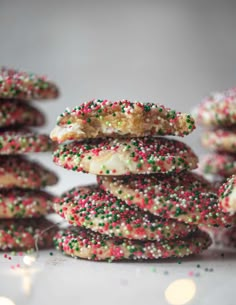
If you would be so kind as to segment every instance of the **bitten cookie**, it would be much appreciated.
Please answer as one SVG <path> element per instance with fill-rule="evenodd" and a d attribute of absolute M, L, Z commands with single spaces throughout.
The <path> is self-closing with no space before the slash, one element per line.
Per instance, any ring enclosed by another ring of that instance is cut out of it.
<path fill-rule="evenodd" d="M 53 225 L 53 223 L 43 218 L 38 219 L 30 219 L 24 220 L 20 219 L 10 220 L 1 220 L 0 225 L 0 251 L 18 251 L 25 250 L 31 251 L 35 249 L 35 240 L 37 237 L 38 243 L 38 247 L 42 249 L 51 247 L 53 243 L 53 238 L 58 230 L 56 226 L 46 231 L 44 231 Z"/>
<path fill-rule="evenodd" d="M 223 92 L 216 92 L 205 98 L 202 102 L 198 107 L 196 111 L 196 119 L 197 123 L 205 126 L 214 127 L 224 127 L 234 125 L 236 124 L 236 88 L 232 88 Z"/>
<path fill-rule="evenodd" d="M 42 126 L 45 122 L 45 118 L 44 114 L 34 107 L 28 104 L 21 101 L 14 100 L 14 101 L 6 99 L 2 99 L 4 100 L 0 100 L 0 128 L 4 128 L 13 126 L 17 126 L 21 125 L 26 126 Z"/>
<path fill-rule="evenodd" d="M 78 228 L 71 228 L 65 231 L 58 232 L 54 238 L 54 243 L 57 249 L 61 250 L 66 254 L 75 257 L 97 261 L 102 260 L 110 261 L 125 260 L 147 260 L 163 258 L 188 256 L 194 254 L 198 254 L 210 246 L 211 240 L 208 234 L 199 230 L 188 237 L 184 239 L 180 239 L 168 241 L 152 242 L 144 242 L 115 238 L 111 238 L 107 236 L 77 227 Z"/>
<path fill-rule="evenodd" d="M 34 162 L 26 159 L 21 156 L 0 156 L 0 188 L 14 188 L 18 187 L 21 188 L 38 189 L 47 186 L 56 184 L 57 180 L 57 176 L 51 171 L 42 166 L 40 163 Z"/>
<path fill-rule="evenodd" d="M 32 132 L 28 130 L 18 130 L 14 131 L 0 131 L 0 155 L 19 154 L 37 152 L 43 152 L 52 151 L 53 149 L 53 144 L 48 135 L 44 134 L 38 134 L 34 132 Z"/>
<path fill-rule="evenodd" d="M 155 215 L 165 218 L 170 218 L 191 224 L 214 226 L 226 226 L 235 223 L 236 219 L 231 217 L 227 214 L 224 214 L 218 206 L 218 197 L 210 183 L 199 176 L 190 172 L 185 172 L 175 176 L 148 175 L 115 177 L 99 176 L 98 181 L 100 185 L 104 190 L 109 192 L 118 198 L 125 201 L 129 205 L 135 205 L 142 209 L 150 212 Z"/>
<path fill-rule="evenodd" d="M 47 80 L 46 77 L 35 75 L 37 74 L 23 72 L 11 69 L 4 68 L 0 68 L 0 99 L 5 99 L 3 98 L 12 99 L 23 100 L 25 101 L 47 99 L 52 99 L 58 97 L 59 93 L 57 86 L 53 83 Z"/>
<path fill-rule="evenodd" d="M 223 183 L 219 190 L 219 194 L 218 192 L 219 198 L 219 204 L 222 209 L 225 213 L 235 214 L 236 212 L 236 176 L 234 175 L 230 177 L 229 177 L 225 183 Z"/>
<path fill-rule="evenodd" d="M 114 236 L 131 239 L 140 240 L 155 240 L 159 241 L 165 239 L 173 239 L 183 237 L 196 230 L 196 226 L 190 226 L 180 222 L 162 219 L 155 217 L 148 213 L 144 213 L 136 208 L 131 208 L 123 202 L 115 197 L 102 191 L 96 186 L 88 186 L 86 187 L 76 187 L 63 194 L 61 198 L 58 199 L 55 205 L 55 210 L 71 224 L 84 227 L 96 232 L 114 237 Z"/>
<path fill-rule="evenodd" d="M 235 128 L 230 130 L 223 129 L 219 129 L 206 131 L 202 133 L 201 141 L 203 146 L 208 149 L 218 151 L 232 153 L 236 153 L 236 132 Z"/>
<path fill-rule="evenodd" d="M 23 218 L 40 217 L 49 213 L 53 211 L 53 203 L 54 197 L 50 194 L 44 191 L 36 190 L 11 189 L 10 189 L 0 189 L 0 219 L 15 218 Z"/>
<path fill-rule="evenodd" d="M 224 177 L 228 177 L 232 175 L 232 174 L 236 174 L 236 156 L 232 154 L 220 153 L 211 153 L 213 154 L 208 154 L 203 157 L 200 161 L 199 163 L 199 167 L 202 172 L 206 174 L 211 174 L 220 176 Z"/>
<path fill-rule="evenodd" d="M 67 140 L 75 140 L 92 138 L 111 137 L 121 137 L 125 136 L 134 137 L 138 137 L 160 135 L 172 135 L 183 136 L 188 134 L 195 129 L 195 124 L 193 118 L 188 114 L 177 112 L 158 104 L 135 102 L 130 102 L 126 100 L 113 102 L 106 100 L 93 100 L 76 107 L 72 110 L 66 109 L 58 118 L 57 125 L 51 133 L 52 140 L 59 142 L 63 142 Z"/>
<path fill-rule="evenodd" d="M 197 167 L 198 158 L 187 144 L 174 140 L 159 137 L 155 138 L 149 138 L 118 139 L 94 139 L 81 142 L 73 142 L 68 144 L 60 145 L 54 153 L 53 161 L 58 165 L 70 170 L 79 171 L 100 175 L 124 175 L 150 173 L 177 173 L 187 169 L 193 169 Z"/>

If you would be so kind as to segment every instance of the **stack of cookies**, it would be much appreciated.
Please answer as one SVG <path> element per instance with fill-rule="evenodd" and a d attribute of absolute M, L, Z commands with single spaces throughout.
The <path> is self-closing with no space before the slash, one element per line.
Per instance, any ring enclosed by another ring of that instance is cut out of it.
<path fill-rule="evenodd" d="M 204 147 L 212 151 L 202 158 L 199 168 L 202 173 L 208 176 L 218 190 L 219 202 L 219 206 L 222 211 L 231 215 L 236 214 L 236 130 L 236 87 L 222 92 L 214 93 L 204 99 L 196 110 L 196 120 L 198 124 L 206 128 L 206 129 L 202 134 L 201 142 Z M 236 227 L 232 227 L 229 229 L 216 229 L 212 230 L 212 233 L 216 242 L 221 243 L 225 245 L 236 246 Z"/>
<path fill-rule="evenodd" d="M 51 139 L 59 143 L 68 142 L 58 146 L 54 153 L 54 162 L 58 165 L 70 170 L 93 174 L 97 175 L 98 184 L 94 185 L 74 188 L 65 193 L 56 200 L 55 210 L 73 226 L 67 230 L 58 233 L 54 239 L 56 247 L 71 256 L 95 260 L 150 259 L 173 257 L 181 257 L 198 253 L 207 248 L 211 243 L 209 236 L 197 227 L 201 225 L 214 226 L 219 225 L 224 226 L 233 221 L 230 216 L 219 211 L 217 197 L 210 183 L 190 170 L 197 168 L 198 159 L 190 147 L 180 141 L 163 136 L 184 136 L 192 132 L 195 127 L 193 118 L 189 115 L 175 111 L 157 104 L 124 101 L 112 102 L 105 100 L 94 100 L 76 107 L 72 111 L 68 109 L 58 117 L 57 125 L 51 133 Z"/>
<path fill-rule="evenodd" d="M 201 139 L 202 145 L 207 149 L 211 151 L 211 153 L 205 156 L 200 163 L 200 169 L 204 174 L 211 175 L 211 179 L 215 181 L 217 180 L 221 182 L 226 178 L 236 173 L 236 88 L 220 93 L 215 93 L 203 99 L 203 100 L 196 110 L 196 120 L 197 124 L 202 125 L 205 129 L 202 134 Z"/>
<path fill-rule="evenodd" d="M 0 71 L 0 250 L 28 250 L 34 248 L 35 241 L 35 237 L 38 236 L 38 247 L 46 247 L 51 245 L 53 232 L 49 231 L 42 235 L 40 233 L 51 225 L 43 216 L 52 211 L 53 196 L 40 188 L 55 184 L 58 181 L 56 175 L 37 162 L 31 160 L 26 156 L 30 153 L 46 152 L 53 150 L 53 145 L 48 135 L 39 134 L 29 129 L 32 127 L 38 127 L 43 125 L 45 121 L 45 116 L 31 104 L 31 100 L 42 100 L 54 98 L 58 97 L 58 90 L 56 86 L 42 77 L 10 69 L 2 68 Z"/>

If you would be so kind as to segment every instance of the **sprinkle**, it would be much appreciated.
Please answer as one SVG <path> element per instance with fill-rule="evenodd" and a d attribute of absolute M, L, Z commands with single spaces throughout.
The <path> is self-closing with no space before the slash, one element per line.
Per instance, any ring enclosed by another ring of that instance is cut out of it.
<path fill-rule="evenodd" d="M 41 164 L 26 159 L 21 156 L 16 156 L 10 155 L 12 156 L 0 156 L 0 174 L 1 178 L 0 188 L 9 188 L 16 187 L 32 189 L 37 189 L 43 186 L 52 185 L 57 182 L 57 176 L 51 171 L 45 168 Z M 11 180 L 3 178 L 6 173 L 12 177 Z"/>
<path fill-rule="evenodd" d="M 218 205 L 218 197 L 215 190 L 210 183 L 198 175 L 191 172 L 184 172 L 176 176 L 154 175 L 138 175 L 117 177 L 99 176 L 98 181 L 102 189 L 109 192 L 114 196 L 122 200 L 129 205 L 135 206 L 143 210 L 147 210 L 154 215 L 167 219 L 171 218 L 191 224 L 199 224 L 209 226 L 227 226 L 235 222 L 235 218 L 222 212 Z"/>
<path fill-rule="evenodd" d="M 152 267 L 151 270 L 152 272 L 156 273 L 157 271 L 156 267 Z"/>
<path fill-rule="evenodd" d="M 236 143 L 235 145 L 236 134 L 234 129 L 226 130 L 228 129 L 222 129 L 218 128 L 217 130 L 209 130 L 202 133 L 201 141 L 203 146 L 211 150 L 217 151 L 221 151 L 229 153 L 236 153 Z"/>
<path fill-rule="evenodd" d="M 2 99 L 0 103 L 0 127 L 3 128 L 20 125 L 29 126 L 42 126 L 45 122 L 45 118 L 44 114 L 39 111 L 39 110 L 28 104 L 20 101 L 14 101 L 6 99 Z"/>
<path fill-rule="evenodd" d="M 193 271 L 189 271 L 188 274 L 188 276 L 192 277 L 194 274 L 194 272 Z"/>
<path fill-rule="evenodd" d="M 196 226 L 191 226 L 180 222 L 176 222 L 172 220 L 167 220 L 151 216 L 146 213 L 140 213 L 140 210 L 130 207 L 122 201 L 98 188 L 97 186 L 86 186 L 82 187 L 76 187 L 64 193 L 61 198 L 57 198 L 55 205 L 55 210 L 71 224 L 75 226 L 82 226 L 105 235 L 121 237 L 138 240 L 154 240 L 158 241 L 163 240 L 175 239 L 186 236 L 187 234 L 196 230 Z"/>
<path fill-rule="evenodd" d="M 93 100 L 82 104 L 69 111 L 67 109 L 57 118 L 57 127 L 51 132 L 51 137 L 54 141 L 63 142 L 67 140 L 72 140 L 112 136 L 132 136 L 136 137 L 164 135 L 170 135 L 185 136 L 195 129 L 194 119 L 188 114 L 177 112 L 158 104 L 151 103 L 131 102 L 126 100 L 116 101 L 114 102 L 106 100 Z M 70 133 L 72 129 L 73 134 Z"/>
<path fill-rule="evenodd" d="M 211 94 L 205 98 L 203 100 L 199 106 L 196 115 L 197 123 L 204 125 L 208 127 L 214 127 L 212 126 L 218 127 L 235 125 L 236 121 L 236 88 L 232 88 L 221 92 L 216 92 Z"/>
<path fill-rule="evenodd" d="M 53 161 L 58 165 L 70 170 L 76 167 L 76 171 L 81 172 L 87 172 L 95 174 L 116 175 L 140 174 L 161 173 L 179 173 L 184 170 L 197 168 L 198 159 L 190 147 L 183 143 L 172 139 L 162 138 L 142 138 L 120 139 L 92 139 L 81 142 L 74 142 L 67 144 L 58 146 L 53 155 Z M 91 166 L 97 161 L 97 167 Z M 118 164 L 113 160 L 119 158 Z M 100 170 L 102 168 L 102 174 Z"/>
<path fill-rule="evenodd" d="M 234 175 L 230 177 L 229 177 L 224 184 L 222 184 L 218 191 L 219 201 L 219 205 L 222 210 L 227 213 L 234 214 L 236 211 L 236 202 L 235 198 L 236 188 L 236 176 Z M 234 230 L 231 230 L 231 235 L 234 236 Z"/>
<path fill-rule="evenodd" d="M 52 203 L 54 197 L 50 194 L 43 191 L 38 190 L 8 189 L 0 189 L 0 217 L 5 219 L 10 218 L 18 218 L 39 217 L 46 214 L 52 211 Z"/>
<path fill-rule="evenodd" d="M 34 218 L 30 219 L 18 219 L 10 220 L 4 219 L 0 224 L 0 232 L 1 240 L 5 241 L 4 243 L 0 243 L 0 250 L 4 251 L 8 251 L 19 250 L 17 251 L 26 250 L 28 254 L 35 249 L 35 240 L 37 236 L 37 239 L 39 248 L 46 248 L 52 246 L 52 238 L 55 234 L 57 230 L 53 229 L 46 231 L 44 230 L 53 224 L 51 222 L 43 218 L 37 219 Z M 13 258 L 8 255 L 3 256 L 11 261 Z"/>
<path fill-rule="evenodd" d="M 54 238 L 54 243 L 57 249 L 61 249 L 64 253 L 73 257 L 81 257 L 97 261 L 100 260 L 105 260 L 111 262 L 115 260 L 121 260 L 125 259 L 134 260 L 138 260 L 174 257 L 183 257 L 194 253 L 197 254 L 209 246 L 211 242 L 209 236 L 204 232 L 198 231 L 187 238 L 182 240 L 178 239 L 178 240 L 154 242 L 145 242 L 139 243 L 132 240 L 116 238 L 112 238 L 78 227 L 73 227 L 68 230 L 59 232 Z M 166 271 L 164 273 L 168 274 L 170 272 Z"/>
<path fill-rule="evenodd" d="M 48 135 L 39 134 L 31 132 L 27 130 L 22 130 L 20 131 L 1 131 L 0 134 L 0 154 L 18 154 L 36 152 L 45 152 L 50 151 L 54 148 L 53 147 L 52 143 L 48 136 Z"/>
<path fill-rule="evenodd" d="M 206 174 L 211 174 L 218 175 L 224 177 L 228 177 L 234 174 L 236 174 L 236 156 L 234 155 L 221 152 L 219 153 L 215 152 L 217 153 L 213 153 L 205 155 L 201 160 L 199 166 L 200 171 L 201 171 Z"/>
<path fill-rule="evenodd" d="M 6 98 L 22 100 L 26 101 L 44 99 L 50 99 L 58 97 L 59 93 L 58 89 L 54 83 L 47 81 L 45 77 L 35 75 L 35 74 L 17 71 L 18 70 L 9 69 L 2 67 L 0 70 L 0 98 L 4 99 Z"/>

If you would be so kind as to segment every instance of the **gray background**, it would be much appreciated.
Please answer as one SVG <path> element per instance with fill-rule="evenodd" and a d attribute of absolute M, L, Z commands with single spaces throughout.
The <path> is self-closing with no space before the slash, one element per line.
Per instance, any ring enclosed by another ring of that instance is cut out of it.
<path fill-rule="evenodd" d="M 124 99 L 157 102 L 175 108 L 176 110 L 189 112 L 207 94 L 212 91 L 225 89 L 236 85 L 236 1 L 198 1 L 184 0 L 168 1 L 164 0 L 154 1 L 101 1 L 43 0 L 39 1 L 27 0 L 0 0 L 0 63 L 9 66 L 46 75 L 57 82 L 61 89 L 61 96 L 59 100 L 45 103 L 40 101 L 37 106 L 47 112 L 49 122 L 42 131 L 49 132 L 55 126 L 57 116 L 67 107 L 72 107 L 93 98 Z M 49 156 L 45 161 L 63 177 L 56 191 L 63 190 L 76 184 L 94 180 L 91 176 L 68 172 L 53 165 Z M 203 152 L 199 143 L 199 130 L 185 139 L 199 155 Z"/>

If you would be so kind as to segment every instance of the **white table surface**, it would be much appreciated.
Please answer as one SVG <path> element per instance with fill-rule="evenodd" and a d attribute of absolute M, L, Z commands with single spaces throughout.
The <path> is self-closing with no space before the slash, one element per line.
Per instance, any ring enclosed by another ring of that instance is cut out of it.
<path fill-rule="evenodd" d="M 9 298 L 16 304 L 32 304 L 36 305 L 49 304 L 63 305 L 68 304 L 78 304 L 82 305 L 93 304 L 111 305 L 130 304 L 141 305 L 176 304 L 168 302 L 165 296 L 166 289 L 173 281 L 183 279 L 196 285 L 196 293 L 188 304 L 195 305 L 208 305 L 215 304 L 234 305 L 236 281 L 235 275 L 236 269 L 236 252 L 224 249 L 209 249 L 199 256 L 178 260 L 174 259 L 139 263 L 121 262 L 117 263 L 95 262 L 70 258 L 63 255 L 55 250 L 48 250 L 40 251 L 40 256 L 28 269 L 24 267 L 22 256 L 11 256 L 11 260 L 0 255 L 1 266 L 0 273 L 0 293 Z M 182 296 L 190 292 L 180 285 L 177 295 L 173 294 L 169 296 L 174 301 L 179 292 Z"/>

